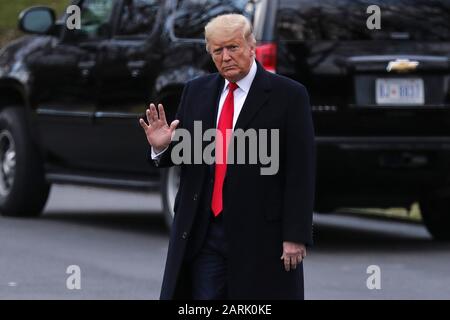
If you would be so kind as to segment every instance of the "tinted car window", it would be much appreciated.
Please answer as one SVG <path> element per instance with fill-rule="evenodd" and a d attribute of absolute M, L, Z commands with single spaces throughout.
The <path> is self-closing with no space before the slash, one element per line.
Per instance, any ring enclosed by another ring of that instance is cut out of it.
<path fill-rule="evenodd" d="M 394 39 L 399 38 L 411 40 L 428 41 L 450 40 L 450 0 L 368 0 L 364 1 L 358 0 L 280 0 L 277 18 L 278 36 L 280 40 L 355 40 Z M 366 22 L 370 15 L 366 11 L 369 5 L 378 5 L 381 10 L 381 29 L 368 30 Z"/>
<path fill-rule="evenodd" d="M 117 33 L 119 35 L 145 35 L 150 33 L 155 25 L 160 1 L 154 0 L 125 0 L 122 8 L 119 26 Z"/>
<path fill-rule="evenodd" d="M 251 1 L 247 0 L 179 0 L 177 6 L 177 12 L 174 24 L 174 33 L 177 38 L 204 39 L 204 27 L 210 19 L 218 15 L 228 13 L 240 13 L 250 17 L 252 8 Z"/>
<path fill-rule="evenodd" d="M 112 11 L 114 2 L 110 0 L 86 0 L 82 2 L 81 13 L 81 29 L 80 36 L 90 39 L 95 38 L 101 37 L 105 35 L 106 28 L 108 28 L 108 25 Z"/>

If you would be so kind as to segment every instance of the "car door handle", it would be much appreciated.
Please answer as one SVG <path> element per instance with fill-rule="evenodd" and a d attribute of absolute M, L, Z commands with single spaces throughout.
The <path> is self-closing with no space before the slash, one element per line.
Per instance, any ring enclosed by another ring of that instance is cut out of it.
<path fill-rule="evenodd" d="M 143 60 L 136 60 L 132 61 L 129 61 L 127 64 L 127 68 L 128 68 L 130 72 L 132 77 L 137 77 L 141 74 L 147 63 L 147 61 Z"/>
<path fill-rule="evenodd" d="M 81 75 L 84 77 L 88 77 L 90 74 L 92 69 L 96 64 L 96 62 L 94 61 L 81 61 L 78 63 L 78 67 L 81 71 Z"/>

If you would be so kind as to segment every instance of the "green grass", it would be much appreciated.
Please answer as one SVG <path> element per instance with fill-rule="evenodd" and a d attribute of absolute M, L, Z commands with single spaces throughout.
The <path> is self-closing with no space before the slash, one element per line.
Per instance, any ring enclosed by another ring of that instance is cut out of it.
<path fill-rule="evenodd" d="M 416 202 L 409 208 L 390 208 L 386 209 L 376 208 L 342 208 L 337 212 L 349 213 L 353 213 L 367 215 L 378 216 L 402 219 L 420 222 L 422 220 L 420 210 L 420 205 Z"/>
<path fill-rule="evenodd" d="M 41 5 L 47 6 L 52 8 L 56 11 L 58 16 L 63 12 L 69 3 L 69 0 L 0 0 L 0 47 L 15 38 L 23 34 L 17 28 L 18 17 L 20 12 L 25 9 L 32 6 Z"/>

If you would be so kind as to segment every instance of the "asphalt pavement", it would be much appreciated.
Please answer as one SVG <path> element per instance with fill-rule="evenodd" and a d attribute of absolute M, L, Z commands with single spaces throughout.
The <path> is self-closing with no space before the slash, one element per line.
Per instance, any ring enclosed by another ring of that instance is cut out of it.
<path fill-rule="evenodd" d="M 158 299 L 168 243 L 168 235 L 161 212 L 161 200 L 158 194 L 116 191 L 86 187 L 56 185 L 52 189 L 44 214 L 37 219 L 0 218 L 0 299 Z M 450 299 L 450 277 L 448 273 L 450 262 L 450 244 L 434 242 L 421 224 L 341 214 L 334 215 L 316 215 L 314 228 L 315 246 L 309 250 L 304 263 L 306 299 Z"/>

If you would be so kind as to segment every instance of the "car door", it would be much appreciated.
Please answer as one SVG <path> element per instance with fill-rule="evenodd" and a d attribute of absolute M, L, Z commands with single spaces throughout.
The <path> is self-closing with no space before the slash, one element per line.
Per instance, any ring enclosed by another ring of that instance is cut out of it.
<path fill-rule="evenodd" d="M 119 18 L 112 38 L 105 45 L 101 56 L 99 69 L 101 82 L 99 92 L 99 104 L 95 116 L 95 129 L 97 133 L 95 142 L 97 146 L 95 150 L 99 160 L 98 164 L 105 170 L 136 172 L 145 172 L 149 170 L 145 155 L 148 147 L 145 137 L 137 120 L 144 115 L 146 107 L 150 100 L 154 81 L 160 67 L 158 63 L 161 53 L 161 49 L 157 44 L 159 39 L 163 13 L 162 1 L 154 0 L 127 0 L 121 1 Z"/>
<path fill-rule="evenodd" d="M 109 37 L 108 31 L 113 11 L 113 1 L 107 0 L 83 0 L 76 2 L 81 10 L 81 29 L 70 30 L 63 26 L 61 37 L 53 40 L 53 44 L 40 51 L 35 52 L 29 58 L 30 66 L 33 70 L 33 99 L 37 106 L 36 111 L 40 129 L 41 138 L 52 164 L 57 167 L 84 168 L 90 168 L 96 161 L 90 151 L 94 146 L 91 142 L 91 138 L 94 133 L 93 122 L 94 114 L 98 100 L 98 59 L 102 41 Z"/>

